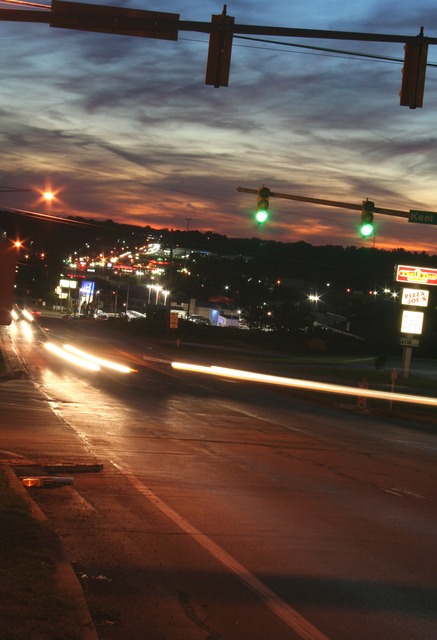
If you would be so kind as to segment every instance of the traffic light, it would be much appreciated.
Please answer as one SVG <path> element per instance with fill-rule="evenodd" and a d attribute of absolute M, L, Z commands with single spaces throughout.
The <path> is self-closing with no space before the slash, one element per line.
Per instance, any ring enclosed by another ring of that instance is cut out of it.
<path fill-rule="evenodd" d="M 212 85 L 216 88 L 223 86 L 228 86 L 229 79 L 233 34 L 234 17 L 226 15 L 226 4 L 221 15 L 213 15 L 212 19 L 208 53 L 205 83 L 207 85 Z"/>
<path fill-rule="evenodd" d="M 400 94 L 400 106 L 407 106 L 411 109 L 423 106 L 423 99 L 428 49 L 428 44 L 422 33 L 416 38 L 418 39 L 406 43 L 404 47 L 404 65 L 402 71 L 403 76 Z"/>
<path fill-rule="evenodd" d="M 362 204 L 361 219 L 360 232 L 363 238 L 366 238 L 372 235 L 374 231 L 373 221 L 374 215 L 374 202 L 370 201 L 367 198 Z"/>
<path fill-rule="evenodd" d="M 256 220 L 260 225 L 265 223 L 268 219 L 269 215 L 268 213 L 270 193 L 270 189 L 263 186 L 258 189 L 257 200 L 257 210 L 255 216 Z"/>

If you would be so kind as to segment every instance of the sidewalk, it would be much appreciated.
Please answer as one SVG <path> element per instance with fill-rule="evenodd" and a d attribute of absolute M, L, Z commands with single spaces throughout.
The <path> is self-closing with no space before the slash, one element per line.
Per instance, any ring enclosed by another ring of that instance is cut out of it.
<path fill-rule="evenodd" d="M 66 556 L 60 538 L 51 528 L 46 517 L 31 498 L 31 490 L 26 490 L 14 470 L 18 461 L 31 471 L 32 461 L 20 456 L 19 460 L 14 459 L 15 444 L 19 439 L 18 433 L 26 430 L 21 412 L 8 407 L 4 402 L 5 396 L 12 401 L 19 397 L 20 409 L 32 409 L 37 392 L 28 378 L 26 366 L 14 349 L 8 333 L 8 327 L 0 326 L 0 396 L 3 400 L 0 449 L 0 527 L 2 544 L 0 548 L 0 594 L 2 605 L 0 612 L 0 640 L 11 640 L 37 637 L 46 640 L 98 640 L 81 585 Z M 53 411 L 44 413 L 44 427 L 49 430 L 59 429 L 59 419 Z M 72 432 L 62 437 L 76 438 Z"/>
<path fill-rule="evenodd" d="M 27 369 L 25 364 L 21 359 L 13 347 L 12 343 L 9 336 L 9 327 L 0 325 L 0 378 L 23 377 L 27 375 Z"/>

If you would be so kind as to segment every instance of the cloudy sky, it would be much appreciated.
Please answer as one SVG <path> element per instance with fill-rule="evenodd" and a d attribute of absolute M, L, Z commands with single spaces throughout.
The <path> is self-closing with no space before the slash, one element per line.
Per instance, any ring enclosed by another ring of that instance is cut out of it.
<path fill-rule="evenodd" d="M 76 215 L 167 228 L 210 230 L 233 237 L 259 237 L 290 242 L 405 248 L 436 254 L 437 226 L 413 224 L 401 218 L 376 214 L 376 238 L 364 241 L 358 234 L 359 212 L 272 198 L 268 225 L 259 228 L 252 219 L 257 196 L 236 191 L 239 186 L 255 189 L 263 183 L 275 192 L 359 204 L 367 197 L 380 207 L 402 210 L 437 211 L 437 45 L 430 45 L 423 108 L 414 109 L 398 106 L 404 44 L 313 39 L 258 37 L 256 41 L 234 37 L 229 87 L 215 88 L 204 84 L 209 35 L 181 30 L 177 42 L 61 29 L 42 24 L 0 21 L 0 188 L 35 189 L 50 187 L 58 194 L 50 209 L 58 215 Z M 437 5 L 435 0 L 348 0 L 319 0 L 293 1 L 227 0 L 227 12 L 239 24 L 416 36 L 423 25 L 425 36 L 437 37 Z M 213 0 L 109 0 L 99 3 L 180 14 L 181 20 L 209 22 L 224 6 Z M 37 192 L 4 193 L 0 193 L 0 206 L 47 212 Z M 350 55 L 354 52 L 395 58 L 390 61 Z M 16 7 L 0 1 L 2 11 Z"/>

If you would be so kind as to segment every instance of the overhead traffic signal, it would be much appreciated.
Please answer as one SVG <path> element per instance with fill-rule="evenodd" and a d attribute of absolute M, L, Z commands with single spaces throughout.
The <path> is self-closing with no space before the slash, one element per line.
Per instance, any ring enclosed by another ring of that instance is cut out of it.
<path fill-rule="evenodd" d="M 260 225 L 265 223 L 268 219 L 269 216 L 268 211 L 269 207 L 270 189 L 263 186 L 258 189 L 257 200 L 257 210 L 255 216 L 256 220 Z"/>
<path fill-rule="evenodd" d="M 407 42 L 404 47 L 404 65 L 402 71 L 403 76 L 400 94 L 400 106 L 407 106 L 411 109 L 423 106 L 423 101 L 425 78 L 427 62 L 428 44 L 426 40 L 423 36 L 423 29 L 420 35 L 413 41 Z"/>
<path fill-rule="evenodd" d="M 205 83 L 207 85 L 212 85 L 216 88 L 223 86 L 228 86 L 230 69 L 233 35 L 234 17 L 226 15 L 226 4 L 221 15 L 213 15 L 212 19 L 208 53 Z"/>
<path fill-rule="evenodd" d="M 372 235 L 374 231 L 373 218 L 374 220 L 374 202 L 370 201 L 367 198 L 362 204 L 361 219 L 360 232 L 363 238 L 366 238 Z"/>

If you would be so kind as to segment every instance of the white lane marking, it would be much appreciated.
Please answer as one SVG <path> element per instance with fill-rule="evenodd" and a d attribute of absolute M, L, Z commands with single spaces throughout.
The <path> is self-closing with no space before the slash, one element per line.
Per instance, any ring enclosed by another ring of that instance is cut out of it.
<path fill-rule="evenodd" d="M 157 357 L 143 355 L 142 358 L 143 361 L 148 361 L 160 363 L 164 364 L 169 365 L 171 364 L 171 360 L 166 360 L 161 358 L 157 358 Z"/>
<path fill-rule="evenodd" d="M 426 497 L 407 490 L 406 489 L 398 488 L 393 488 L 389 489 L 385 488 L 381 488 L 386 492 L 401 497 L 410 496 L 424 500 L 428 499 Z"/>
<path fill-rule="evenodd" d="M 138 492 L 142 494 L 175 524 L 193 538 L 218 561 L 227 568 L 244 584 L 263 601 L 267 607 L 303 640 L 330 640 L 316 628 L 250 572 L 234 558 L 164 502 L 136 477 L 125 471 L 121 465 L 112 460 L 110 462 L 125 476 Z"/>

